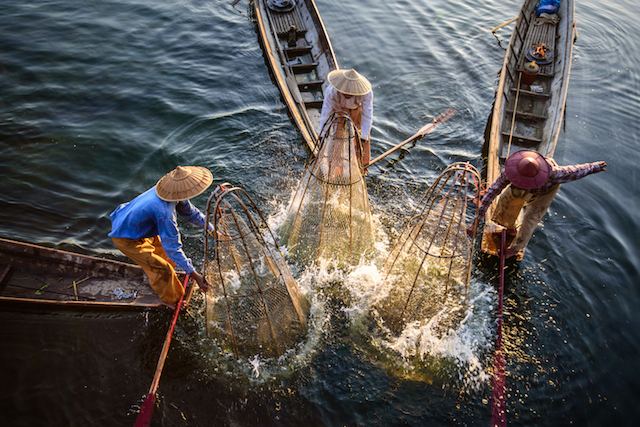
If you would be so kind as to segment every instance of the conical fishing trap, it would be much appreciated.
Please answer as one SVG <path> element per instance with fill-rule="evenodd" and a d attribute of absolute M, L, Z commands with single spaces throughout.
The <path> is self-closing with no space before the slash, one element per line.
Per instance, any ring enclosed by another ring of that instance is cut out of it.
<path fill-rule="evenodd" d="M 383 273 L 391 285 L 389 296 L 384 300 L 379 309 L 380 314 L 389 328 L 396 333 L 408 323 L 430 319 L 443 309 L 448 298 L 460 301 L 467 295 L 471 269 L 474 243 L 466 234 L 466 221 L 467 209 L 477 202 L 481 180 L 478 171 L 471 165 L 464 163 L 454 163 L 443 171 L 414 210 L 395 246 L 385 262 Z"/>
<path fill-rule="evenodd" d="M 358 263 L 362 255 L 371 250 L 373 245 L 373 226 L 362 166 L 359 161 L 361 146 L 358 132 L 349 116 L 343 113 L 333 113 L 321 131 L 318 154 L 310 160 L 291 203 L 284 223 L 279 231 L 282 241 L 287 247 L 290 257 L 299 264 L 305 264 L 316 260 L 321 257 L 331 258 L 345 264 L 353 265 Z"/>
<path fill-rule="evenodd" d="M 206 317 L 208 333 L 220 337 L 228 350 L 232 350 L 236 357 L 260 354 L 267 356 L 278 356 L 301 341 L 305 335 L 308 304 L 301 295 L 273 235 L 264 218 L 248 195 L 242 189 L 225 184 L 216 188 L 209 198 L 206 212 L 207 220 L 213 215 L 213 237 L 206 233 L 205 242 L 204 271 L 205 277 L 212 286 L 206 297 Z"/>

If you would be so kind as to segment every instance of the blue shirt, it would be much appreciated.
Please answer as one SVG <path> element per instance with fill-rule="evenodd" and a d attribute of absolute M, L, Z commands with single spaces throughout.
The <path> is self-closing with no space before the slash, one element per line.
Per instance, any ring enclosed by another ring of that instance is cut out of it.
<path fill-rule="evenodd" d="M 112 222 L 112 230 L 109 234 L 109 237 L 134 239 L 151 238 L 159 235 L 162 245 L 168 257 L 175 262 L 177 266 L 189 274 L 195 270 L 190 259 L 184 254 L 177 224 L 177 213 L 187 221 L 203 228 L 205 227 L 205 217 L 190 201 L 168 202 L 161 199 L 156 195 L 155 186 L 129 202 L 122 204 L 111 213 L 110 218 Z"/>

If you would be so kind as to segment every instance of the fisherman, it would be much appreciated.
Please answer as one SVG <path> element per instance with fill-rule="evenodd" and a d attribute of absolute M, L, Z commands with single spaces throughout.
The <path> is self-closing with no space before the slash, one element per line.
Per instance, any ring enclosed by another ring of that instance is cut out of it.
<path fill-rule="evenodd" d="M 183 251 L 177 223 L 176 212 L 186 220 L 205 229 L 205 217 L 189 200 L 205 191 L 213 181 L 211 172 L 206 168 L 194 166 L 179 166 L 159 180 L 156 185 L 131 201 L 120 205 L 110 216 L 112 223 L 112 230 L 109 234 L 117 248 L 142 268 L 148 276 L 151 288 L 157 293 L 165 305 L 173 308 L 184 292 L 183 288 L 173 268 L 178 267 L 195 280 L 202 292 L 206 292 L 210 288 L 204 279 L 194 268 L 191 261 Z M 212 226 L 208 223 L 208 229 L 213 230 Z"/>
<path fill-rule="evenodd" d="M 362 153 L 358 153 L 360 165 L 367 166 L 370 160 L 370 133 L 372 125 L 373 109 L 373 94 L 370 81 L 353 69 L 347 70 L 340 69 L 331 71 L 327 77 L 330 84 L 327 89 L 324 98 L 321 115 L 319 131 L 321 132 L 324 125 L 332 113 L 340 111 L 347 113 L 359 131 L 362 144 Z"/>
<path fill-rule="evenodd" d="M 526 247 L 537 225 L 544 215 L 559 189 L 561 184 L 577 180 L 591 174 L 606 170 L 606 163 L 602 161 L 578 165 L 560 166 L 551 158 L 546 157 L 533 150 L 520 150 L 511 155 L 506 161 L 504 169 L 496 180 L 487 190 L 482 200 L 475 219 L 466 231 L 471 237 L 475 237 L 480 221 L 484 219 L 487 210 L 495 198 L 500 195 L 492 220 L 507 229 L 507 233 L 515 237 L 505 252 L 505 257 L 508 258 L 515 255 Z M 516 219 L 524 206 L 526 206 L 521 226 L 516 231 Z"/>

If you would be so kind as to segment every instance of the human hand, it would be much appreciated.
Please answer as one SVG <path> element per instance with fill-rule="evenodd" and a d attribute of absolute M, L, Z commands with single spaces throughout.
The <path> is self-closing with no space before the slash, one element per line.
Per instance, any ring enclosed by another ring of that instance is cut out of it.
<path fill-rule="evenodd" d="M 607 166 L 605 161 L 600 161 L 597 163 L 601 165 L 602 172 L 603 171 L 605 171 Z"/>
<path fill-rule="evenodd" d="M 478 224 L 478 220 L 476 217 L 471 224 L 467 229 L 466 231 L 468 235 L 472 238 L 475 238 L 477 233 Z"/>
<path fill-rule="evenodd" d="M 209 289 L 209 285 L 206 281 L 198 272 L 195 271 L 191 273 L 191 275 L 198 285 L 201 292 L 206 293 Z"/>

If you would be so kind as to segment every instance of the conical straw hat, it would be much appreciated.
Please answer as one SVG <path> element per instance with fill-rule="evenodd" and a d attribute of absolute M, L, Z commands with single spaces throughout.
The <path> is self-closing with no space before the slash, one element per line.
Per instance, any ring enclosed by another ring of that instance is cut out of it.
<path fill-rule="evenodd" d="M 211 171 L 203 167 L 193 166 L 177 166 L 177 168 L 170 172 L 160 179 L 156 185 L 156 193 L 160 199 L 170 202 L 174 202 L 188 200 L 202 193 L 209 187 L 213 180 Z"/>
<path fill-rule="evenodd" d="M 532 150 L 520 150 L 511 155 L 505 162 L 505 170 L 507 177 L 514 186 L 523 189 L 534 189 L 540 187 L 548 181 L 551 171 L 551 167 L 541 154 Z"/>
<path fill-rule="evenodd" d="M 335 89 L 344 94 L 358 96 L 365 95 L 371 91 L 371 84 L 368 80 L 353 69 L 348 70 L 333 70 L 328 75 L 328 81 Z"/>

